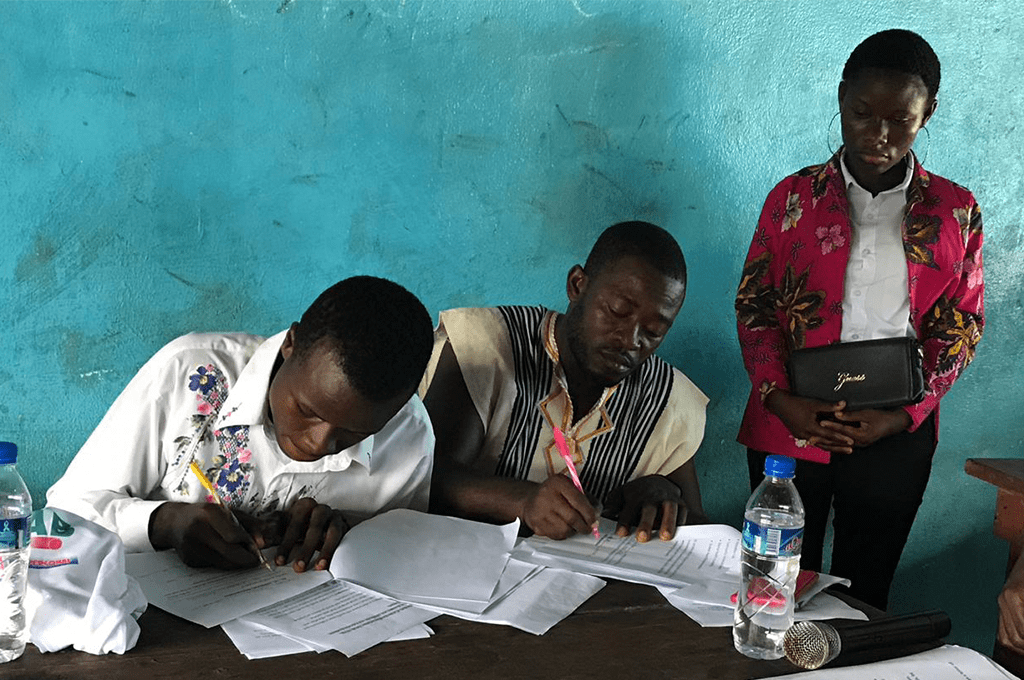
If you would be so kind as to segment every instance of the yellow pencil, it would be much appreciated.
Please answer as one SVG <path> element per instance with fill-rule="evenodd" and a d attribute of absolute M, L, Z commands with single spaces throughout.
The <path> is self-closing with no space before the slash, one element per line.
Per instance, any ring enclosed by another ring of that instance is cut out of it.
<path fill-rule="evenodd" d="M 241 527 L 239 520 L 230 509 L 225 504 L 216 489 L 194 459 L 190 464 L 190 468 L 201 484 L 206 489 L 217 504 L 225 508 L 232 519 L 237 526 Z M 267 569 L 272 571 L 274 567 L 266 560 L 253 539 L 253 547 L 255 548 L 261 564 Z"/>

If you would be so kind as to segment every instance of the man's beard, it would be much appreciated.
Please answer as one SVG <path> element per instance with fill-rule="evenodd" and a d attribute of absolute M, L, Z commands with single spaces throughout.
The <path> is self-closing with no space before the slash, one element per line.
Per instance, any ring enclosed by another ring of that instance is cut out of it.
<path fill-rule="evenodd" d="M 573 307 L 565 314 L 566 328 L 567 350 L 572 356 L 578 368 L 586 379 L 603 388 L 611 387 L 619 383 L 626 376 L 621 376 L 613 378 L 603 374 L 595 373 L 590 367 L 591 363 L 588 355 L 582 323 L 582 313 L 578 307 Z"/>

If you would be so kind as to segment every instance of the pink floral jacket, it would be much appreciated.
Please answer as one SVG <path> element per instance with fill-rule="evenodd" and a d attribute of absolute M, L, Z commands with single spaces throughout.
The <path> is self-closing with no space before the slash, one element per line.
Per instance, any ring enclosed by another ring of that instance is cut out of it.
<path fill-rule="evenodd" d="M 745 263 L 735 304 L 740 346 L 752 388 L 737 441 L 758 450 L 828 463 L 830 453 L 797 440 L 779 418 L 764 408 L 763 399 L 774 388 L 789 388 L 784 364 L 790 350 L 839 342 L 841 332 L 844 282 L 851 238 L 848 202 L 839 161 L 842 149 L 825 164 L 806 168 L 782 180 L 767 197 Z M 973 358 L 983 330 L 982 226 L 981 211 L 972 194 L 963 187 L 926 171 L 917 163 L 907 192 L 908 206 L 902 228 L 908 271 L 911 320 L 924 350 L 925 398 L 921 403 L 906 407 L 915 430 L 934 410 L 938 416 L 938 402 Z"/>

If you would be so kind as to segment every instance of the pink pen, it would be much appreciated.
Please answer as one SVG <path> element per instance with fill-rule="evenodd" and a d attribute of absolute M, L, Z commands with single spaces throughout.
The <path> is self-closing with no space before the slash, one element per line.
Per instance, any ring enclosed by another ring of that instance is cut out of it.
<path fill-rule="evenodd" d="M 585 495 L 572 458 L 563 434 L 558 427 L 553 427 L 553 433 L 555 442 L 561 456 L 565 462 L 571 478 L 574 484 L 579 491 Z M 595 538 L 600 539 L 600 534 L 597 525 L 595 524 L 592 532 Z"/>

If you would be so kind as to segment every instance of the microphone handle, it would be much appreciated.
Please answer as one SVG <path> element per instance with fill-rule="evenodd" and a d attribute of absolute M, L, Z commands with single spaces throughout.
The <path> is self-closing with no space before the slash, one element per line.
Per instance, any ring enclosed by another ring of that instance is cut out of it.
<path fill-rule="evenodd" d="M 932 610 L 928 612 L 890 617 L 873 621 L 846 623 L 836 621 L 830 622 L 837 631 L 840 639 L 840 655 L 879 648 L 937 641 L 950 633 L 951 622 L 947 614 L 939 610 Z"/>

